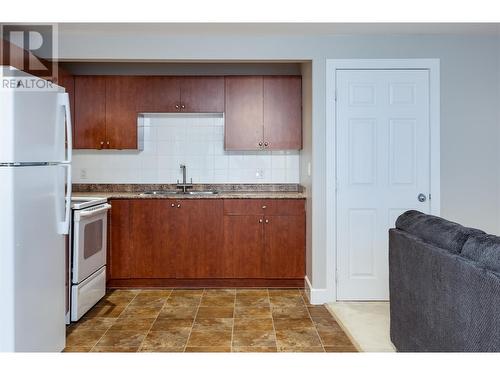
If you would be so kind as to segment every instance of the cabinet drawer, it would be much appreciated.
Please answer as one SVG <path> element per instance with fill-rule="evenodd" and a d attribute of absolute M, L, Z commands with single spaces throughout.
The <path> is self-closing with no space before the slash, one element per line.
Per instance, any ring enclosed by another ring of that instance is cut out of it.
<path fill-rule="evenodd" d="M 301 199 L 268 199 L 262 201 L 262 206 L 266 208 L 262 210 L 265 215 L 270 216 L 277 216 L 300 215 L 304 215 L 305 211 L 305 200 Z"/>
<path fill-rule="evenodd" d="M 264 201 L 259 199 L 225 199 L 224 202 L 224 215 L 263 215 L 265 210 L 263 209 Z"/>

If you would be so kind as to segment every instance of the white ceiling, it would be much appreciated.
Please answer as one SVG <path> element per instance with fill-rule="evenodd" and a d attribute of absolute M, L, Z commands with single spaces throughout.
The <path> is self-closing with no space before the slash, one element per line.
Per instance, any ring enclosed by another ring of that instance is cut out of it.
<path fill-rule="evenodd" d="M 374 34 L 378 35 L 417 34 L 481 35 L 500 35 L 500 23 L 60 23 L 58 31 L 62 34 L 85 34 L 89 33 L 107 35 L 120 34 L 149 35 L 153 34 L 160 35 L 223 35 L 227 36 L 234 35 L 306 35 L 310 36 Z"/>

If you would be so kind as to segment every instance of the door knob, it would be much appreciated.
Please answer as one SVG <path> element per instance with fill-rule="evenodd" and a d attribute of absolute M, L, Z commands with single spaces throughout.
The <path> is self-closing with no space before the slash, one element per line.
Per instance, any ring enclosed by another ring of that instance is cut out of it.
<path fill-rule="evenodd" d="M 269 143 L 268 145 L 268 142 L 265 142 L 264 145 L 266 147 L 268 147 Z"/>
<path fill-rule="evenodd" d="M 263 142 L 259 142 L 258 144 L 260 148 L 261 147 L 263 146 Z"/>
<path fill-rule="evenodd" d="M 262 223 L 264 221 L 261 219 L 259 219 L 259 223 Z"/>
<path fill-rule="evenodd" d="M 185 105 L 181 105 L 181 109 L 185 109 Z"/>
<path fill-rule="evenodd" d="M 175 207 L 175 204 L 173 203 L 172 202 L 171 207 Z"/>
<path fill-rule="evenodd" d="M 175 105 L 175 108 L 178 109 L 179 109 L 179 105 Z"/>
<path fill-rule="evenodd" d="M 422 193 L 420 193 L 417 198 L 419 202 L 425 202 L 427 199 L 426 195 Z"/>

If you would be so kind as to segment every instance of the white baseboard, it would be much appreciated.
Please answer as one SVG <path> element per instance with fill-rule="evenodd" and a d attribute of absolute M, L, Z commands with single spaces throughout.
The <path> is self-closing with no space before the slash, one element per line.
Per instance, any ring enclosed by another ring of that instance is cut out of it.
<path fill-rule="evenodd" d="M 305 290 L 308 297 L 310 303 L 314 305 L 319 305 L 327 303 L 334 302 L 327 288 L 321 289 L 317 288 L 313 288 L 307 276 L 305 276 Z"/>

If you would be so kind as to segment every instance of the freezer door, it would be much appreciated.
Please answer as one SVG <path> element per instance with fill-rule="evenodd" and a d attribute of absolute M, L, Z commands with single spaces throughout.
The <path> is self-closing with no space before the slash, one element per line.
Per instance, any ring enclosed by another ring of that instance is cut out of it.
<path fill-rule="evenodd" d="M 70 121 L 67 97 L 60 87 L 54 85 L 53 89 L 33 90 L 7 89 L 0 89 L 0 163 L 25 163 L 48 162 L 59 162 L 70 161 L 70 153 L 67 149 L 71 143 Z M 66 118 L 68 118 L 68 126 L 66 126 Z"/>
<path fill-rule="evenodd" d="M 65 237 L 60 233 L 61 225 L 65 218 L 65 188 L 67 167 L 55 165 L 51 166 L 0 167 L 0 237 L 2 241 L 0 249 L 0 298 L 2 305 L 0 312 L 0 351 L 33 352 L 61 352 L 65 346 Z"/>

